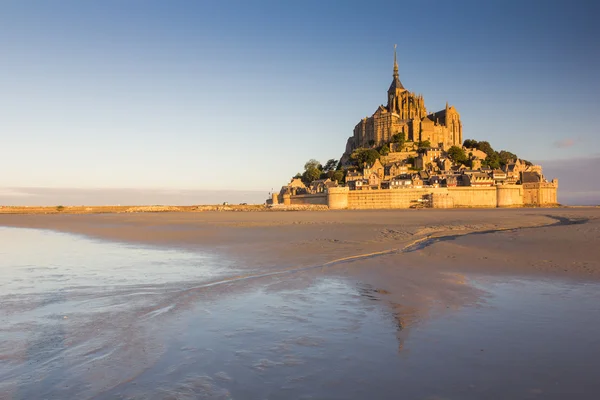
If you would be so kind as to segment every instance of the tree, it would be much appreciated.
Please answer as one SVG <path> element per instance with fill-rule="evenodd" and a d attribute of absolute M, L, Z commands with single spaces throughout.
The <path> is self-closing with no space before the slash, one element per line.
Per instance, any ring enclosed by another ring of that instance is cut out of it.
<path fill-rule="evenodd" d="M 323 169 L 321 163 L 315 159 L 311 159 L 305 163 L 304 167 L 305 171 L 309 169 L 310 168 L 316 168 L 320 170 L 322 170 Z"/>
<path fill-rule="evenodd" d="M 515 161 L 519 157 L 513 153 L 512 153 L 508 151 L 502 150 L 499 152 L 500 164 L 503 166 L 510 163 Z"/>
<path fill-rule="evenodd" d="M 386 144 L 384 144 L 380 149 L 379 151 L 380 155 L 385 156 L 387 156 L 389 154 L 390 150 L 388 145 Z"/>
<path fill-rule="evenodd" d="M 302 174 L 301 173 L 297 173 L 293 178 L 302 178 Z"/>
<path fill-rule="evenodd" d="M 494 150 L 489 143 L 490 142 L 484 141 L 482 141 L 477 143 L 477 149 L 481 150 L 481 151 L 485 152 L 488 157 L 492 157 L 493 156 L 495 152 Z"/>
<path fill-rule="evenodd" d="M 302 179 L 305 184 L 308 184 L 315 180 L 319 179 L 321 175 L 321 170 L 313 166 L 312 166 L 305 170 L 305 171 L 302 176 Z"/>
<path fill-rule="evenodd" d="M 374 149 L 358 148 L 352 152 L 350 158 L 357 166 L 361 166 L 365 163 L 369 164 L 373 164 L 376 160 L 380 158 L 380 154 Z"/>
<path fill-rule="evenodd" d="M 302 180 L 306 185 L 313 181 L 320 178 L 322 171 L 322 166 L 316 159 L 311 159 L 305 163 L 304 167 L 305 171 L 302 175 Z"/>
<path fill-rule="evenodd" d="M 338 160 L 333 159 L 329 159 L 325 164 L 324 168 L 323 166 L 323 171 L 326 172 L 332 171 L 335 170 L 338 163 Z"/>
<path fill-rule="evenodd" d="M 331 179 L 338 182 L 339 183 L 343 183 L 344 181 L 344 172 L 340 170 L 337 170 L 333 172 L 333 176 Z"/>
<path fill-rule="evenodd" d="M 477 148 L 478 143 L 476 140 L 470 139 L 466 139 L 463 144 L 464 147 L 467 148 Z"/>
<path fill-rule="evenodd" d="M 392 137 L 392 141 L 393 143 L 397 143 L 399 148 L 401 149 L 403 147 L 406 140 L 405 133 L 401 132 L 400 133 L 394 134 Z"/>
<path fill-rule="evenodd" d="M 426 141 L 422 141 L 418 142 L 418 148 L 427 148 L 431 147 L 431 144 L 429 140 L 424 140 Z"/>
<path fill-rule="evenodd" d="M 375 141 L 373 140 L 369 140 L 368 143 L 371 147 L 372 146 L 375 144 Z"/>
<path fill-rule="evenodd" d="M 447 152 L 450 159 L 455 163 L 459 164 L 463 164 L 468 160 L 464 150 L 460 147 L 456 146 L 453 146 L 449 148 Z"/>
<path fill-rule="evenodd" d="M 500 158 L 497 152 L 493 152 L 492 154 L 487 156 L 485 160 L 482 163 L 483 166 L 486 166 L 493 169 L 497 169 L 500 168 Z"/>

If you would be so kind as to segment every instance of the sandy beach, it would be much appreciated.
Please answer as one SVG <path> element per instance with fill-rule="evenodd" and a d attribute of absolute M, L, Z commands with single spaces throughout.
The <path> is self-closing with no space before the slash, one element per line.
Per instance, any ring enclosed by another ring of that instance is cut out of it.
<path fill-rule="evenodd" d="M 419 210 L 268 212 L 196 212 L 60 215 L 0 215 L 0 226 L 47 229 L 84 235 L 109 240 L 205 251 L 226 255 L 236 260 L 240 267 L 249 271 L 244 277 L 258 276 L 315 269 L 321 274 L 344 275 L 371 285 L 391 303 L 422 311 L 429 310 L 432 304 L 442 303 L 453 307 L 462 305 L 475 291 L 464 283 L 463 274 L 510 275 L 597 281 L 600 277 L 600 208 L 554 208 L 550 209 L 434 210 Z"/>
<path fill-rule="evenodd" d="M 583 329 L 582 321 L 593 321 L 598 311 L 596 289 L 600 280 L 600 208 L 557 208 L 545 209 L 252 212 L 185 212 L 0 214 L 0 234 L 7 246 L 0 250 L 0 265 L 7 273 L 0 277 L 0 319 L 6 322 L 0 332 L 7 340 L 0 347 L 0 398 L 30 398 L 41 393 L 48 397 L 109 399 L 114 398 L 297 398 L 303 395 L 322 398 L 395 398 L 400 386 L 414 398 L 565 398 L 592 398 L 596 355 L 592 350 L 600 328 L 595 322 Z M 497 376 L 511 377 L 516 384 L 499 387 Z M 572 338 L 578 342 L 567 350 L 556 345 Z M 459 362 L 451 372 L 446 366 Z"/>

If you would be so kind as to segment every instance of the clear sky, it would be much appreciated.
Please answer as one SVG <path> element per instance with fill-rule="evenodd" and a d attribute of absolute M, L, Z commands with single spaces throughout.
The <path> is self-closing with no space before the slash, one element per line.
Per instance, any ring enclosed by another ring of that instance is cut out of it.
<path fill-rule="evenodd" d="M 496 150 L 507 149 L 529 160 L 550 161 L 600 158 L 600 26 L 597 22 L 600 1 L 579 1 L 351 1 L 79 1 L 6 1 L 0 2 L 0 187 L 93 188 L 211 189 L 269 190 L 285 184 L 310 159 L 339 158 L 355 124 L 386 101 L 386 91 L 392 79 L 393 45 L 397 43 L 401 83 L 410 90 L 422 93 L 429 111 L 441 110 L 447 101 L 459 109 L 466 137 L 489 141 Z"/>

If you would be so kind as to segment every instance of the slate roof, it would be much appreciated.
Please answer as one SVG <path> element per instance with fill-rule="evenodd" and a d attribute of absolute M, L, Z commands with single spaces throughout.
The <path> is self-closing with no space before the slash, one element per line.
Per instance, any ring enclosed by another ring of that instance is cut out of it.
<path fill-rule="evenodd" d="M 538 173 L 534 172 L 522 172 L 522 176 L 521 179 L 522 183 L 537 183 L 541 182 L 541 177 Z"/>
<path fill-rule="evenodd" d="M 398 87 L 399 89 L 406 90 L 402 84 L 399 79 L 399 77 L 395 76 L 397 77 L 394 77 L 389 89 L 388 88 L 388 92 L 395 92 L 395 91 Z"/>
<path fill-rule="evenodd" d="M 439 111 L 431 114 L 426 117 L 427 118 L 431 120 L 436 121 L 441 125 L 445 125 L 446 121 L 446 109 Z"/>

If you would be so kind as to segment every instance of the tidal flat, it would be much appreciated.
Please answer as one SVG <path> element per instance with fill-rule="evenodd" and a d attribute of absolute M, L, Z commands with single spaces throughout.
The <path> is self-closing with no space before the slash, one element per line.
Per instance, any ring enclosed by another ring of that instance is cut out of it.
<path fill-rule="evenodd" d="M 428 399 L 529 399 L 598 398 L 600 386 L 596 378 L 600 359 L 600 208 L 568 209 L 347 211 L 317 212 L 108 214 L 96 215 L 0 215 L 0 399 L 71 398 L 92 399 L 251 399 L 320 398 L 324 399 L 403 398 Z"/>

